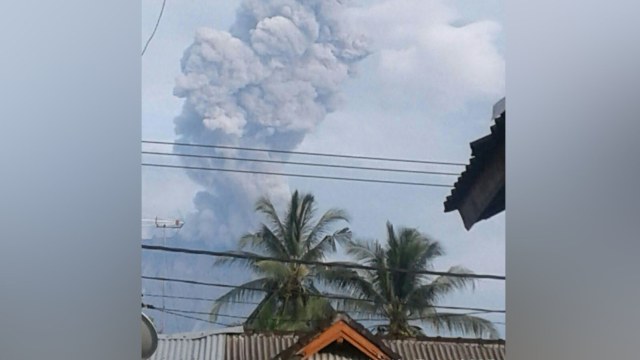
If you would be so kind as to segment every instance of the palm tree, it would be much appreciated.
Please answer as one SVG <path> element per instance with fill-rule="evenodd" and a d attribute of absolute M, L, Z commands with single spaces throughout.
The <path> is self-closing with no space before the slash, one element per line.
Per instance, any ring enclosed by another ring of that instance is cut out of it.
<path fill-rule="evenodd" d="M 352 270 L 344 268 L 335 268 L 323 271 L 321 277 L 326 283 L 347 292 L 349 296 L 360 300 L 345 300 L 340 303 L 342 310 L 363 312 L 368 319 L 385 318 L 387 323 L 375 326 L 378 332 L 393 337 L 401 337 L 423 335 L 421 328 L 411 323 L 421 322 L 432 326 L 436 331 L 445 330 L 478 336 L 497 337 L 498 333 L 492 323 L 487 320 L 467 314 L 444 313 L 436 311 L 434 306 L 447 295 L 457 290 L 474 286 L 474 279 L 467 277 L 440 276 L 435 278 L 413 272 L 430 269 L 434 259 L 445 254 L 439 242 L 432 240 L 413 228 L 402 228 L 395 232 L 392 223 L 387 222 L 387 243 L 385 247 L 377 241 L 371 242 L 349 240 L 344 242 L 348 254 L 354 257 L 358 264 L 367 264 L 377 270 Z M 472 274 L 469 270 L 459 266 L 453 266 L 448 272 L 462 274 Z M 405 269 L 409 272 L 392 271 L 388 269 Z"/>
<path fill-rule="evenodd" d="M 246 322 L 246 326 L 260 330 L 300 330 L 307 329 L 333 315 L 334 311 L 329 302 L 324 298 L 316 295 L 320 294 L 314 283 L 316 268 L 312 266 L 276 261 L 248 259 L 220 259 L 216 264 L 222 264 L 238 262 L 250 269 L 257 278 L 231 290 L 217 299 L 210 315 L 214 322 L 219 311 L 234 302 L 260 299 L 259 303 Z M 241 238 L 239 243 L 240 253 L 251 256 L 259 256 L 290 260 L 322 261 L 327 253 L 336 251 L 336 241 L 350 241 L 351 233 L 348 227 L 331 233 L 335 224 L 342 221 L 348 222 L 348 215 L 340 209 L 330 209 L 315 222 L 316 209 L 314 197 L 310 194 L 300 194 L 296 190 L 292 195 L 286 211 L 281 218 L 270 200 L 264 197 L 257 201 L 255 209 L 266 219 L 257 232 L 247 234 Z"/>

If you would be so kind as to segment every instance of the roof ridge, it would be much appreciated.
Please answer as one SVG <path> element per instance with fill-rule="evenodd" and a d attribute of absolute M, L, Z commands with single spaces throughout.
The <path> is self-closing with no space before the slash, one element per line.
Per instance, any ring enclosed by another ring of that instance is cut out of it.
<path fill-rule="evenodd" d="M 452 337 L 430 336 L 418 336 L 402 338 L 394 338 L 386 336 L 380 336 L 381 339 L 385 341 L 414 341 L 437 342 L 467 343 L 480 344 L 505 344 L 507 340 L 503 339 L 468 338 L 460 337 Z"/>
<path fill-rule="evenodd" d="M 166 334 L 158 334 L 158 338 L 163 340 L 182 339 L 197 339 L 206 337 L 214 335 L 242 334 L 245 332 L 243 326 L 236 326 L 234 327 L 222 328 L 200 331 L 184 332 L 180 333 Z"/>

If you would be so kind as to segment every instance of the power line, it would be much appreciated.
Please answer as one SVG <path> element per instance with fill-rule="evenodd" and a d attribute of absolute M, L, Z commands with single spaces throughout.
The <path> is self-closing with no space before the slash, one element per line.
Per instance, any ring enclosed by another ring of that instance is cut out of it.
<path fill-rule="evenodd" d="M 142 57 L 145 53 L 148 47 L 156 32 L 162 17 L 165 8 L 166 2 L 166 0 L 163 0 L 160 12 L 156 22 L 153 30 L 144 47 L 142 51 L 141 55 Z"/>
<path fill-rule="evenodd" d="M 150 307 L 145 307 L 148 308 L 175 316 L 203 322 L 214 324 L 227 327 L 232 326 L 231 324 L 228 324 L 212 321 L 208 319 L 204 319 L 183 314 L 176 311 L 176 312 L 162 308 Z M 492 321 L 493 324 L 500 325 L 507 325 L 503 322 L 498 322 Z M 382 321 L 387 319 L 382 319 L 380 320 L 370 320 L 373 321 Z M 366 320 L 358 320 L 361 321 L 368 321 Z M 191 313 L 186 311 L 185 311 L 185 313 Z"/>
<path fill-rule="evenodd" d="M 163 297 L 169 299 L 191 300 L 198 301 L 209 301 L 214 302 L 218 300 L 215 298 L 194 297 L 184 296 L 166 295 L 156 294 L 142 294 L 143 297 L 152 297 L 161 298 Z M 247 305 L 260 305 L 260 303 L 256 302 L 245 301 L 235 300 L 228 300 L 224 303 L 240 304 Z"/>
<path fill-rule="evenodd" d="M 155 310 L 168 314 L 179 317 L 205 322 L 226 327 L 231 325 L 200 318 L 182 314 L 182 313 L 175 312 L 162 308 L 151 307 L 147 306 L 142 306 L 145 308 L 152 309 L 150 310 Z"/>
<path fill-rule="evenodd" d="M 159 308 L 149 304 L 143 304 L 143 308 L 147 308 L 162 311 L 168 311 L 186 314 L 203 315 L 212 315 L 211 312 L 200 311 L 171 308 Z M 388 321 L 390 318 L 381 317 L 377 318 L 371 317 L 366 317 L 362 318 L 352 318 L 356 321 Z M 222 317 L 243 320 L 247 320 L 250 316 L 246 316 L 223 314 L 215 314 L 216 317 Z M 280 319 L 277 321 L 288 322 L 313 321 L 317 319 L 305 318 L 296 318 L 294 319 Z M 465 316 L 483 314 L 488 314 L 485 312 L 466 312 L 468 313 L 448 314 L 448 316 Z M 427 320 L 430 318 L 423 316 L 421 317 L 411 317 L 406 320 L 410 321 L 416 321 Z"/>
<path fill-rule="evenodd" d="M 255 291 L 267 292 L 267 290 L 260 288 L 256 288 L 247 286 L 216 283 L 203 282 L 191 280 L 170 278 L 146 276 L 144 275 L 140 278 L 148 280 L 165 281 L 183 283 L 189 284 L 224 288 L 241 289 Z M 480 308 L 433 305 L 432 308 L 440 309 L 457 310 L 477 311 L 487 313 L 506 313 L 505 310 L 488 309 Z M 374 303 L 373 300 L 337 295 L 321 293 L 323 294 L 315 294 L 311 293 L 307 296 L 323 298 L 334 300 L 344 300 L 365 302 Z"/>
<path fill-rule="evenodd" d="M 419 174 L 440 175 L 459 176 L 460 173 L 445 172 L 402 169 L 371 167 L 366 167 L 350 165 L 328 164 L 308 162 L 299 162 L 283 160 L 262 159 L 235 157 L 211 155 L 199 155 L 195 154 L 173 153 L 163 152 L 143 151 L 140 153 L 147 155 L 173 156 L 182 157 L 213 159 L 226 160 L 271 163 L 295 165 L 319 167 L 338 168 L 361 170 L 380 171 L 388 172 L 411 173 Z"/>
<path fill-rule="evenodd" d="M 200 301 L 205 301 L 218 302 L 218 299 L 214 298 L 191 297 L 183 296 L 162 295 L 156 294 L 143 294 L 143 297 L 161 297 L 173 299 L 189 300 Z M 236 304 L 249 305 L 262 305 L 258 302 L 254 302 L 235 300 L 226 300 L 222 303 Z M 487 314 L 492 313 L 505 314 L 505 310 L 487 311 L 480 311 L 480 309 L 474 309 L 476 311 L 471 313 L 466 313 L 467 315 L 480 314 Z M 458 307 L 436 306 L 432 306 L 435 308 L 441 308 L 451 310 L 466 310 L 473 309 L 466 307 L 462 308 Z M 350 313 L 368 314 L 370 312 L 363 311 L 351 310 Z M 489 310 L 487 309 L 481 309 L 484 310 Z"/>
<path fill-rule="evenodd" d="M 182 169 L 195 170 L 212 171 L 229 172 L 242 173 L 257 174 L 292 177 L 310 178 L 330 180 L 336 180 L 375 183 L 421 186 L 428 187 L 434 187 L 453 188 L 453 185 L 427 183 L 411 182 L 386 180 L 382 180 L 361 178 L 337 177 L 305 174 L 283 173 L 252 170 L 229 169 L 221 168 L 200 167 L 176 165 L 160 164 L 146 163 L 142 163 L 141 166 Z"/>
<path fill-rule="evenodd" d="M 147 308 L 157 310 L 163 310 L 176 312 L 181 313 L 193 314 L 198 315 L 211 315 L 211 312 L 196 311 L 190 310 L 177 309 L 175 308 L 156 307 L 153 305 L 147 304 L 143 304 L 143 308 Z M 234 315 L 222 314 L 218 314 L 215 316 L 245 320 L 249 317 L 245 316 Z"/>
<path fill-rule="evenodd" d="M 350 263 L 313 261 L 297 259 L 283 259 L 272 257 L 231 252 L 214 251 L 179 248 L 143 244 L 141 249 L 149 250 L 201 255 L 217 257 L 224 257 L 244 259 L 249 259 L 261 261 L 269 261 L 307 265 L 313 265 L 329 267 L 337 267 L 349 269 L 354 269 L 375 271 L 379 269 L 372 266 Z M 426 270 L 413 270 L 397 268 L 388 268 L 384 270 L 392 272 L 397 272 L 424 275 L 431 275 L 480 279 L 505 280 L 505 276 L 484 274 L 468 274 Z"/>
<path fill-rule="evenodd" d="M 152 32 L 146 42 L 141 54 L 143 57 L 145 53 L 158 28 L 160 22 L 165 8 L 166 2 L 166 0 L 163 0 L 160 12 Z"/>
<path fill-rule="evenodd" d="M 430 164 L 442 165 L 465 166 L 468 164 L 462 163 L 439 161 L 410 159 L 406 159 L 383 157 L 379 157 L 356 155 L 335 154 L 330 153 L 307 152 L 284 150 L 268 149 L 258 148 L 242 147 L 226 145 L 218 145 L 198 144 L 175 142 L 170 142 L 147 140 L 142 140 L 142 143 L 179 146 L 197 147 L 208 148 L 227 149 L 248 151 L 274 153 L 279 153 L 297 155 L 315 156 L 341 158 L 370 160 L 411 163 Z"/>

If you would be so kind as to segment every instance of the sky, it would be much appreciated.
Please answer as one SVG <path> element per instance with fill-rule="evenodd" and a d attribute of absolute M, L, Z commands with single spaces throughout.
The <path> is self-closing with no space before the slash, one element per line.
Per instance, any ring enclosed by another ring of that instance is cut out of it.
<path fill-rule="evenodd" d="M 343 1 L 344 7 L 326 9 L 327 23 L 334 24 L 345 54 L 357 53 L 354 58 L 339 57 L 330 61 L 332 72 L 321 68 L 318 79 L 304 80 L 318 91 L 329 94 L 326 101 L 308 103 L 304 98 L 293 108 L 306 111 L 305 124 L 295 119 L 266 124 L 249 116 L 239 118 L 232 116 L 239 106 L 246 114 L 259 110 L 265 118 L 293 105 L 286 99 L 271 111 L 243 102 L 239 93 L 247 83 L 256 84 L 276 99 L 281 95 L 281 78 L 289 79 L 316 71 L 298 54 L 296 46 L 324 45 L 321 40 L 306 43 L 265 20 L 260 37 L 242 40 L 243 26 L 236 26 L 233 35 L 229 35 L 242 1 L 168 0 L 156 34 L 142 60 L 142 138 L 147 140 L 224 141 L 234 144 L 306 151 L 458 162 L 469 162 L 470 142 L 489 133 L 493 104 L 505 96 L 504 1 L 442 0 L 407 0 Z M 321 210 L 339 206 L 351 215 L 350 227 L 356 237 L 384 240 L 385 222 L 416 228 L 442 243 L 448 253 L 433 265 L 438 271 L 460 264 L 478 273 L 505 274 L 505 213 L 477 224 L 470 232 L 465 230 L 458 213 L 443 213 L 443 203 L 449 189 L 294 178 L 253 177 L 242 174 L 194 174 L 180 169 L 142 168 L 142 219 L 179 218 L 187 222 L 181 231 L 155 229 L 150 222 L 143 221 L 142 242 L 193 248 L 217 250 L 235 250 L 237 235 L 251 230 L 259 219 L 252 212 L 252 203 L 258 195 L 270 195 L 276 199 L 295 189 L 314 194 Z M 249 279 L 249 275 L 236 269 L 214 268 L 212 258 L 143 252 L 142 273 L 146 275 L 238 284 Z M 442 301 L 442 305 L 505 309 L 504 281 L 480 280 L 474 291 L 459 292 Z M 245 70 L 243 77 L 232 75 L 214 89 L 197 88 L 196 80 L 211 75 L 211 69 L 200 65 L 209 45 L 227 58 L 216 63 L 218 74 L 229 68 Z M 210 329 L 218 325 L 150 312 L 161 331 L 166 333 Z M 223 289 L 166 283 L 165 294 L 215 298 L 223 293 Z M 143 0 L 141 47 L 153 29 L 162 1 Z M 284 165 L 281 171 L 390 179 L 392 175 L 344 171 L 320 171 Z M 208 312 L 211 303 L 166 299 L 164 307 Z M 393 179 L 453 184 L 455 177 L 418 175 L 405 176 L 393 175 Z M 259 69 L 253 58 L 292 61 L 291 67 Z M 158 294 L 163 290 L 158 282 L 144 280 L 143 294 Z M 144 150 L 172 151 L 170 147 L 143 145 Z M 346 164 L 368 166 L 389 165 L 350 160 Z M 155 162 L 176 163 L 172 158 L 142 157 Z M 505 322 L 503 313 L 485 316 L 495 322 Z M 444 167 L 421 165 L 420 170 L 452 170 Z M 220 87 L 234 96 L 210 95 Z M 249 309 L 241 307 L 226 312 L 245 315 Z M 257 55 L 242 53 L 249 42 Z M 159 298 L 144 298 L 158 307 L 162 304 Z M 265 3 L 298 3 L 292 0 L 270 0 Z M 504 338 L 507 333 L 503 325 L 496 325 Z M 292 48 L 279 48 L 285 38 Z M 261 2 L 243 1 L 257 8 Z M 319 22 L 325 18 L 311 14 Z"/>

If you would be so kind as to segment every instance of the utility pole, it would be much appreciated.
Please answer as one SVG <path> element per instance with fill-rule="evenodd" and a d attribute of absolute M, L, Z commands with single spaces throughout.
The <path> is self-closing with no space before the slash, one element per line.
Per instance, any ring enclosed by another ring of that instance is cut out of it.
<path fill-rule="evenodd" d="M 184 225 L 184 221 L 177 219 L 167 220 L 169 219 L 160 219 L 157 217 L 153 220 L 156 228 L 162 229 L 163 233 L 163 246 L 166 246 L 166 233 L 167 229 L 172 229 L 177 230 L 181 229 Z M 165 281 L 162 281 L 162 308 L 165 309 Z M 165 320 L 166 314 L 163 314 L 162 319 L 161 328 L 161 332 L 165 332 Z M 166 255 L 165 253 L 163 256 L 163 266 L 165 273 L 167 268 Z M 149 221 L 149 219 L 143 219 L 143 221 Z"/>

